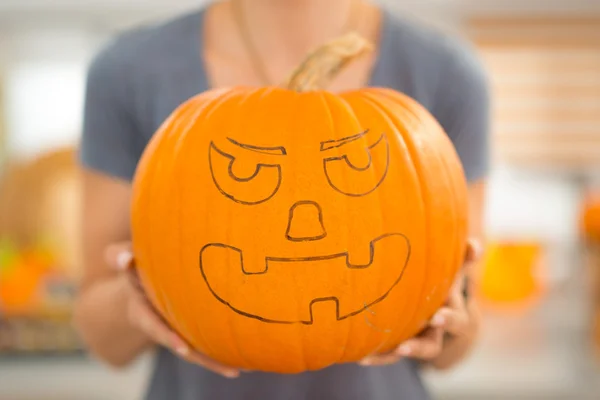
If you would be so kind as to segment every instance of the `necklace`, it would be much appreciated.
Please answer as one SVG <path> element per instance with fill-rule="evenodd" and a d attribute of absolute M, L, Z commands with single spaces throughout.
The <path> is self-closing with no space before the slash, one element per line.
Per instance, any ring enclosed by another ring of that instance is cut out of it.
<path fill-rule="evenodd" d="M 256 47 L 251 35 L 247 20 L 245 17 L 240 0 L 231 0 L 234 20 L 246 51 L 247 52 L 254 71 L 261 81 L 263 85 L 267 86 L 272 84 L 272 81 L 269 77 L 268 71 L 263 59 Z M 360 2 L 357 0 L 353 0 L 349 9 L 347 20 L 342 30 L 342 33 L 348 32 L 357 26 L 357 16 Z"/>

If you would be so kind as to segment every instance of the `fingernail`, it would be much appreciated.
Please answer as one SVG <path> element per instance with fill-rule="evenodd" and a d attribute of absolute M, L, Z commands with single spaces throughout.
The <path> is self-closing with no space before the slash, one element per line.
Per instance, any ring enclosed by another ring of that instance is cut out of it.
<path fill-rule="evenodd" d="M 440 326 L 444 325 L 445 321 L 445 319 L 443 315 L 438 314 L 434 316 L 431 322 L 432 325 L 436 326 Z"/>
<path fill-rule="evenodd" d="M 127 251 L 123 251 L 117 255 L 117 268 L 120 270 L 126 270 L 130 265 L 133 258 L 133 256 L 131 252 Z"/>
<path fill-rule="evenodd" d="M 187 356 L 189 353 L 189 349 L 187 347 L 183 346 L 180 346 L 176 348 L 176 352 L 180 355 L 183 356 Z"/>
<path fill-rule="evenodd" d="M 408 356 L 411 352 L 411 351 L 410 347 L 406 345 L 401 345 L 397 350 L 397 354 L 405 356 Z"/>
<path fill-rule="evenodd" d="M 364 359 L 360 361 L 359 364 L 363 366 L 370 366 L 372 363 L 373 362 L 369 359 Z"/>
<path fill-rule="evenodd" d="M 235 378 L 239 377 L 239 373 L 236 371 L 227 371 L 223 374 L 228 378 Z"/>
<path fill-rule="evenodd" d="M 483 249 L 482 248 L 481 243 L 477 240 L 472 240 L 471 243 L 473 253 L 473 257 L 476 261 L 477 260 L 481 257 Z"/>

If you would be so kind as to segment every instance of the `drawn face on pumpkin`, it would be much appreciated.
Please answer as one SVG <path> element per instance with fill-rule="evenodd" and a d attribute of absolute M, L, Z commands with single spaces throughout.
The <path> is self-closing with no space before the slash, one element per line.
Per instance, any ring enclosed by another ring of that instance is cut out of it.
<path fill-rule="evenodd" d="M 214 135 L 207 146 L 211 190 L 217 189 L 221 196 L 212 195 L 211 220 L 230 221 L 221 226 L 211 225 L 211 239 L 200 250 L 200 267 L 202 275 L 212 294 L 236 313 L 265 322 L 288 324 L 292 323 L 311 324 L 315 321 L 313 308 L 320 303 L 329 302 L 335 306 L 335 319 L 341 320 L 360 313 L 385 299 L 401 279 L 410 256 L 410 242 L 393 224 L 398 219 L 390 212 L 389 221 L 379 207 L 386 207 L 397 198 L 398 189 L 386 184 L 387 178 L 396 173 L 391 155 L 388 134 L 375 123 L 367 130 L 355 123 L 340 132 L 324 125 L 320 140 L 315 142 L 314 135 L 302 136 L 300 126 L 283 144 L 274 126 L 263 119 L 249 132 L 239 135 Z M 277 301 L 277 293 L 292 293 L 296 302 L 284 304 Z M 244 129 L 230 129 L 235 133 Z"/>

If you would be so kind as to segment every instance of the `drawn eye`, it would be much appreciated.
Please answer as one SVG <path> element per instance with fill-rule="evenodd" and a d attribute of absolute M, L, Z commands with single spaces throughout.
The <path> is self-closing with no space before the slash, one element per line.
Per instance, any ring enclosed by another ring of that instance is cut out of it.
<path fill-rule="evenodd" d="M 361 148 L 356 148 L 353 152 L 338 156 L 325 158 L 323 162 L 326 177 L 331 187 L 337 191 L 345 195 L 355 197 L 365 196 L 378 188 L 386 177 L 389 165 L 389 145 L 385 134 L 382 134 L 374 144 Z M 337 146 L 333 145 L 324 146 L 325 141 L 321 147 L 322 151 L 329 150 L 335 147 L 341 147 L 362 137 L 366 133 L 341 140 L 341 144 Z"/>
<path fill-rule="evenodd" d="M 221 150 L 211 141 L 209 152 L 210 171 L 216 187 L 226 197 L 238 203 L 246 205 L 254 205 L 262 203 L 272 198 L 277 192 L 281 184 L 281 165 L 273 163 L 270 164 L 250 161 L 252 157 L 247 160 L 243 157 L 236 157 Z M 264 148 L 242 145 L 230 139 L 232 143 L 242 148 L 246 151 L 250 150 L 258 153 L 271 154 L 275 151 L 280 151 L 283 156 L 286 151 L 282 148 Z"/>

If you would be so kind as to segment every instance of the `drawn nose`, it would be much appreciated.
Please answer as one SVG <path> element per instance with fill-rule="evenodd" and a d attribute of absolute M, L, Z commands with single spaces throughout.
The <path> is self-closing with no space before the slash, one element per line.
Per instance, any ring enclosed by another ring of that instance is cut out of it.
<path fill-rule="evenodd" d="M 323 222 L 323 215 L 322 210 L 319 204 L 313 201 L 299 201 L 292 205 L 289 212 L 289 217 L 286 235 L 288 240 L 297 242 L 306 241 L 311 241 L 323 239 L 327 234 Z"/>

